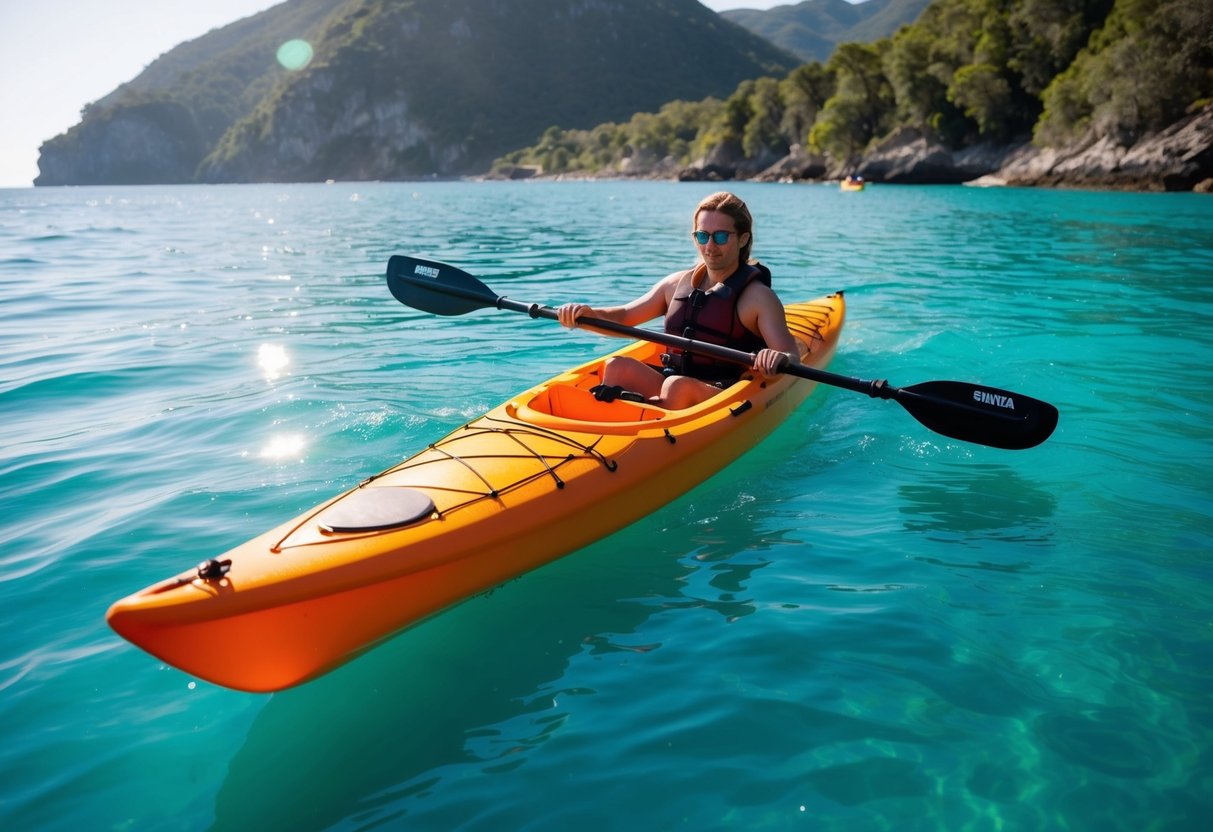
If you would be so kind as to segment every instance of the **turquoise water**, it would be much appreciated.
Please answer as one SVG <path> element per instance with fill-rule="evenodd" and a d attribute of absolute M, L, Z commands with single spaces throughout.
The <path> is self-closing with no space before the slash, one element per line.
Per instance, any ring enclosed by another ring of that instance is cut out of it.
<path fill-rule="evenodd" d="M 501 311 L 438 319 L 397 305 L 381 277 L 390 254 L 410 253 L 455 263 L 516 300 L 609 302 L 637 295 L 658 276 L 690 263 L 689 212 L 706 187 L 668 183 L 433 183 L 0 190 L 0 500 L 8 534 L 0 560 L 0 828 L 18 830 L 408 829 L 413 830 L 1205 830 L 1213 804 L 1213 479 L 1209 471 L 1213 414 L 1213 197 L 874 186 L 857 195 L 824 186 L 736 185 L 757 214 L 756 248 L 788 301 L 846 289 L 850 313 L 833 371 L 902 385 L 949 377 L 1002 387 L 1054 402 L 1063 415 L 1055 436 L 1036 450 L 1009 452 L 953 442 L 927 431 L 894 404 L 822 386 L 781 430 L 725 472 L 628 529 L 424 623 L 320 680 L 270 697 L 226 691 L 167 667 L 115 637 L 102 622 L 111 601 L 208 558 L 386 467 L 534 382 L 619 344 Z"/>

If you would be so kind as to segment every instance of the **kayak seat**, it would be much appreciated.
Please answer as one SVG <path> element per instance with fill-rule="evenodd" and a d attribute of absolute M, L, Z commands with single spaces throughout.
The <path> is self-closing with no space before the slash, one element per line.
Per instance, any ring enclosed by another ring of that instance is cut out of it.
<path fill-rule="evenodd" d="M 631 401 L 621 398 L 615 398 L 608 401 L 598 398 L 591 390 L 576 386 L 556 384 L 550 386 L 527 403 L 532 410 L 556 417 L 580 421 L 599 422 L 638 422 L 659 420 L 667 416 L 668 411 L 652 404 Z"/>
<path fill-rule="evenodd" d="M 591 393 L 597 400 L 604 402 L 611 402 L 617 399 L 640 403 L 645 403 L 645 399 L 642 394 L 626 390 L 622 386 L 614 385 L 599 384 L 589 389 Z"/>

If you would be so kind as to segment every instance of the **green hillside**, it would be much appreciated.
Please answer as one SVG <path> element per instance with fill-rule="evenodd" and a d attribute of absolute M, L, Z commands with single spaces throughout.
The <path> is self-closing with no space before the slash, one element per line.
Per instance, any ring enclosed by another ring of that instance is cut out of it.
<path fill-rule="evenodd" d="M 538 143 L 501 158 L 499 168 L 529 164 L 550 173 L 638 172 L 635 158 L 665 159 L 666 167 L 719 160 L 740 175 L 756 172 L 798 145 L 840 165 L 856 162 L 868 148 L 906 127 L 956 148 L 1034 138 L 1039 145 L 1060 145 L 1086 135 L 1090 141 L 1106 138 L 1123 147 L 1160 130 L 1209 103 L 1213 96 L 1213 4 L 1206 0 L 935 0 L 914 23 L 875 43 L 842 43 L 826 62 L 809 62 L 788 75 L 743 82 L 727 98 L 675 103 L 624 122 L 602 124 L 588 130 L 548 130 Z"/>
<path fill-rule="evenodd" d="M 844 0 L 807 0 L 801 3 L 777 6 L 768 10 L 739 9 L 722 12 L 723 17 L 748 29 L 796 55 L 803 61 L 826 61 L 838 44 L 846 42 L 871 42 L 890 36 L 901 26 L 913 22 L 931 0 L 869 0 L 853 4 Z"/>
<path fill-rule="evenodd" d="M 485 171 L 494 157 L 533 140 L 552 124 L 585 127 L 659 107 L 671 98 L 725 95 L 744 79 L 789 71 L 797 59 L 690 0 L 290 0 L 258 15 L 204 35 L 165 54 L 137 78 L 87 109 L 80 124 L 43 145 L 38 184 L 411 178 Z M 305 38 L 314 48 L 314 60 L 300 71 L 288 71 L 274 61 L 278 45 L 293 38 Z"/>

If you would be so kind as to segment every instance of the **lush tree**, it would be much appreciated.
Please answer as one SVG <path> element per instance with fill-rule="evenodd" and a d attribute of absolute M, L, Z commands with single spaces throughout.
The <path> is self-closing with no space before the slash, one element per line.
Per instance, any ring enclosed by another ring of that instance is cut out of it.
<path fill-rule="evenodd" d="M 837 75 L 836 93 L 828 100 L 810 134 L 810 146 L 844 160 L 849 160 L 864 148 L 890 124 L 894 108 L 893 90 L 883 71 L 882 54 L 889 48 L 889 40 L 874 44 L 844 44 L 838 47 L 826 66 Z"/>
<path fill-rule="evenodd" d="M 965 115 L 975 121 L 981 135 L 999 139 L 1006 138 L 1010 125 L 1005 116 L 1012 97 L 1010 85 L 995 66 L 988 64 L 977 64 L 962 67 L 956 71 L 952 84 L 948 90 L 948 99 L 963 109 Z"/>
<path fill-rule="evenodd" d="M 929 72 L 931 57 L 932 39 L 924 29 L 917 27 L 905 27 L 893 36 L 890 47 L 884 57 L 884 71 L 894 94 L 898 119 L 913 126 L 925 128 L 946 97 L 946 86 Z"/>
<path fill-rule="evenodd" d="M 779 129 L 787 143 L 807 146 L 810 131 L 820 112 L 834 92 L 836 81 L 834 74 L 818 62 L 811 62 L 796 69 L 780 82 L 780 94 L 785 108 Z"/>
<path fill-rule="evenodd" d="M 1036 128 L 1036 140 L 1044 144 L 1063 142 L 1091 129 L 1099 137 L 1109 136 L 1126 145 L 1134 142 L 1144 134 L 1161 129 L 1195 105 L 1202 103 L 1213 95 L 1213 9 L 1207 0 L 1118 0 L 1111 14 L 1070 66 L 1050 83 L 1043 93 L 1044 112 Z"/>
<path fill-rule="evenodd" d="M 1113 0 L 1020 0 L 1010 8 L 1007 19 L 1011 40 L 1007 64 L 1018 76 L 1023 89 L 1032 96 L 1039 96 L 1056 75 L 1070 65 L 1093 31 L 1102 26 L 1113 5 Z"/>
<path fill-rule="evenodd" d="M 780 129 L 784 117 L 785 109 L 779 82 L 771 78 L 764 78 L 755 82 L 750 98 L 749 108 L 750 116 L 742 132 L 742 149 L 746 159 L 755 159 L 770 155 L 783 156 L 788 152 L 790 143 Z"/>

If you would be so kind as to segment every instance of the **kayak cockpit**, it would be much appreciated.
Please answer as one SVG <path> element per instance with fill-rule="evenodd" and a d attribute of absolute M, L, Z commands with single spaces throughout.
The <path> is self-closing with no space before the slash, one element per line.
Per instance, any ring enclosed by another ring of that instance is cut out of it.
<path fill-rule="evenodd" d="M 627 398 L 600 399 L 592 392 L 601 382 L 602 363 L 598 362 L 559 376 L 541 386 L 530 390 L 504 405 L 510 417 L 525 423 L 545 428 L 609 434 L 629 434 L 641 430 L 669 427 L 694 420 L 739 398 L 745 398 L 748 385 L 753 383 L 753 376 L 746 374 L 739 381 L 706 401 L 685 409 L 671 410 L 646 401 L 634 401 Z M 642 348 L 654 345 L 637 345 Z"/>
<path fill-rule="evenodd" d="M 660 420 L 667 417 L 671 411 L 647 402 L 634 402 L 622 399 L 604 401 L 595 397 L 590 389 L 572 384 L 553 384 L 543 388 L 526 402 L 524 407 L 533 413 L 581 422 L 638 423 Z M 533 421 L 520 414 L 519 418 L 528 422 Z"/>

